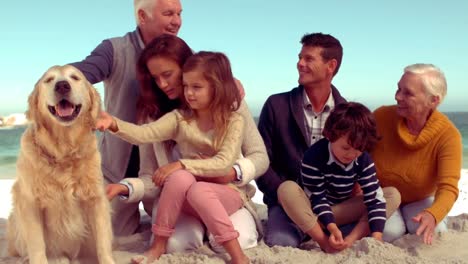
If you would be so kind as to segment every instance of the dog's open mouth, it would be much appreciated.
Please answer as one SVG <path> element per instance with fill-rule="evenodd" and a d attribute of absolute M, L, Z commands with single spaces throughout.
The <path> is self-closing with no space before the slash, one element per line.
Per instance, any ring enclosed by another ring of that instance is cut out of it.
<path fill-rule="evenodd" d="M 48 106 L 49 112 L 60 120 L 67 122 L 74 120 L 79 114 L 81 109 L 81 104 L 76 105 L 64 99 L 62 99 L 59 103 L 54 106 Z"/>

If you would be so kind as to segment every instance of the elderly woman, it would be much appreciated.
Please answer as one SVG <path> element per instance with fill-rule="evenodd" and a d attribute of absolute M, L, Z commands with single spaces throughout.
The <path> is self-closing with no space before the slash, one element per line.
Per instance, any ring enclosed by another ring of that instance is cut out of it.
<path fill-rule="evenodd" d="M 384 240 L 391 241 L 403 235 L 406 231 L 422 235 L 424 243 L 431 244 L 434 232 L 446 231 L 445 218 L 452 207 L 458 196 L 458 183 L 461 171 L 462 149 L 461 134 L 449 119 L 436 109 L 446 95 L 447 86 L 445 77 L 441 70 L 430 64 L 414 64 L 405 68 L 404 73 L 399 82 L 395 97 L 398 105 L 381 107 L 375 111 L 375 115 L 378 131 L 382 138 L 375 148 L 372 154 L 377 169 L 378 177 L 383 187 L 390 186 L 396 187 L 401 192 L 401 205 L 398 211 L 388 219 L 384 232 Z"/>

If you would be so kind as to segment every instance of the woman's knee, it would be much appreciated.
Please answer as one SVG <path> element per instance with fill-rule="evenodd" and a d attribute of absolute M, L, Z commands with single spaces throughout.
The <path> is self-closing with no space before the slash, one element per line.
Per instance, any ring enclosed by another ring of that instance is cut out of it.
<path fill-rule="evenodd" d="M 203 225 L 200 220 L 190 215 L 185 213 L 181 213 L 176 223 L 175 227 L 175 231 L 169 239 L 167 245 L 167 253 L 180 252 L 191 251 L 197 249 L 203 245 L 203 240 L 205 232 L 205 229 Z"/>
<path fill-rule="evenodd" d="M 258 237 L 258 233 L 255 220 L 251 213 L 245 208 L 241 208 L 229 217 L 233 225 L 235 230 L 239 231 L 239 237 L 237 238 L 242 249 L 246 249 L 251 248 L 257 246 Z"/>
<path fill-rule="evenodd" d="M 181 231 L 176 229 L 174 233 L 168 240 L 166 249 L 167 253 L 184 252 L 191 251 L 195 250 L 203 245 L 204 230 L 198 230 L 194 229 L 190 230 L 185 230 L 185 232 L 181 232 Z"/>
<path fill-rule="evenodd" d="M 394 226 L 387 228 L 387 226 L 386 226 L 383 233 L 383 241 L 388 242 L 390 243 L 399 238 L 403 236 L 406 232 L 405 228 L 397 227 Z"/>
<path fill-rule="evenodd" d="M 383 240 L 387 242 L 391 242 L 403 236 L 406 232 L 406 228 L 404 220 L 399 209 L 398 209 L 387 219 L 383 233 Z"/>

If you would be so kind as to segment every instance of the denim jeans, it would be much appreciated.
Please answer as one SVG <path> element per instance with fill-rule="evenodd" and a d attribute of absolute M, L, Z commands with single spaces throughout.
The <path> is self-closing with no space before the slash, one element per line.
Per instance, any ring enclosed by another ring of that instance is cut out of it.
<path fill-rule="evenodd" d="M 402 236 L 407 232 L 411 234 L 416 233 L 419 224 L 412 221 L 412 218 L 425 209 L 430 207 L 434 201 L 434 197 L 432 196 L 425 199 L 411 203 L 408 203 L 400 206 L 400 207 L 391 217 L 387 219 L 383 234 L 383 240 L 387 242 L 391 242 L 396 239 Z M 447 231 L 447 220 L 445 217 L 435 228 L 434 233 Z"/>
<path fill-rule="evenodd" d="M 268 217 L 267 228 L 265 238 L 265 243 L 269 246 L 288 246 L 298 248 L 302 242 L 309 238 L 288 216 L 284 210 L 280 205 L 276 205 L 268 208 Z M 352 223 L 340 226 L 338 226 L 344 236 L 347 236 L 352 230 L 357 223 Z M 326 233 L 328 232 L 324 230 Z"/>
<path fill-rule="evenodd" d="M 298 227 L 288 216 L 280 205 L 275 205 L 268 208 L 268 217 L 266 234 L 265 239 L 265 243 L 269 246 L 288 246 L 292 247 L 297 248 L 306 236 Z"/>

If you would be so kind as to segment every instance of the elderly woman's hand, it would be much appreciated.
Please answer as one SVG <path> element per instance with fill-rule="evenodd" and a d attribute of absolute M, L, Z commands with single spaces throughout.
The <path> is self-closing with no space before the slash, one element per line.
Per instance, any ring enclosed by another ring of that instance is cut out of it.
<path fill-rule="evenodd" d="M 423 239 L 424 243 L 429 245 L 432 244 L 433 237 L 436 224 L 436 221 L 433 215 L 426 211 L 422 211 L 414 217 L 411 219 L 415 222 L 419 223 L 419 226 L 416 232 L 416 233 L 419 237 L 422 233 L 423 235 Z"/>

